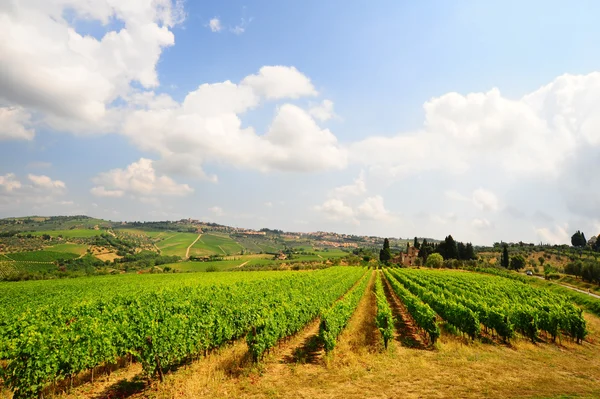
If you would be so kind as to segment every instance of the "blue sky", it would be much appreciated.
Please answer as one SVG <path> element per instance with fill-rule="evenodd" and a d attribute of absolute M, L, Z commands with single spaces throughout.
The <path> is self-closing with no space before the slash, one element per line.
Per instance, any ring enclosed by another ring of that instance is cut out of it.
<path fill-rule="evenodd" d="M 281 2 L 156 1 L 138 2 L 62 0 L 48 4 L 32 0 L 14 1 L 0 8 L 1 31 L 0 96 L 0 217 L 36 214 L 85 214 L 117 220 L 158 220 L 190 217 L 250 228 L 270 227 L 296 231 L 323 230 L 397 237 L 454 235 L 458 239 L 484 244 L 499 240 L 562 243 L 578 228 L 588 236 L 600 234 L 600 219 L 595 211 L 600 183 L 593 172 L 600 144 L 600 119 L 595 116 L 600 90 L 597 16 L 600 10 L 598 2 L 483 2 L 479 1 Z"/>

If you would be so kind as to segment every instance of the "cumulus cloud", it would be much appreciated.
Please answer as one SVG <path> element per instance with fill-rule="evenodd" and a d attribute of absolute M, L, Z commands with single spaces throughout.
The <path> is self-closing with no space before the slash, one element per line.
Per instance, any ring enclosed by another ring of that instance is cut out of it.
<path fill-rule="evenodd" d="M 20 181 L 16 179 L 16 177 L 14 173 L 9 173 L 2 176 L 0 176 L 0 187 L 6 192 L 12 192 L 13 190 L 21 188 L 22 185 Z"/>
<path fill-rule="evenodd" d="M 143 1 L 138 2 L 102 0 L 92 2 L 84 0 L 56 1 L 40 2 L 36 0 L 20 0 L 0 9 L 0 36 L 11 39 L 0 42 L 0 100 L 14 107 L 23 107 L 41 112 L 45 122 L 56 128 L 67 129 L 76 121 L 99 124 L 107 115 L 107 107 L 116 99 L 127 94 L 133 81 L 145 88 L 158 86 L 158 76 L 155 68 L 163 48 L 174 44 L 174 36 L 170 29 L 183 18 L 182 3 L 169 0 Z M 77 19 L 100 22 L 106 30 L 100 38 L 78 33 L 73 21 Z M 125 27 L 117 31 L 107 28 L 110 21 L 121 21 Z M 33 131 L 22 130 L 19 135 L 31 138 Z M 72 19 L 68 20 L 65 16 L 67 10 Z"/>
<path fill-rule="evenodd" d="M 361 195 L 366 193 L 366 189 L 365 174 L 362 170 L 359 175 L 352 184 L 343 186 L 337 187 L 330 191 L 329 195 L 335 198 L 345 197 L 346 196 L 356 196 Z"/>
<path fill-rule="evenodd" d="M 162 108 L 143 107 L 130 113 L 122 130 L 141 150 L 157 152 L 162 157 L 157 167 L 170 173 L 179 173 L 216 181 L 216 176 L 208 176 L 202 167 L 206 163 L 217 163 L 267 172 L 273 170 L 306 172 L 344 168 L 348 161 L 346 150 L 341 147 L 331 131 L 321 128 L 307 112 L 298 106 L 286 103 L 278 107 L 274 118 L 264 135 L 257 134 L 252 127 L 242 127 L 240 115 L 258 105 L 265 94 L 263 85 L 257 93 L 252 79 L 245 78 L 239 85 L 228 81 L 222 83 L 204 84 L 188 94 L 181 104 Z M 280 81 L 284 88 L 277 91 L 278 95 L 296 96 L 303 94 L 302 90 L 291 90 L 285 81 Z M 275 78 L 269 84 L 278 85 Z M 270 74 L 260 73 L 265 76 Z"/>
<path fill-rule="evenodd" d="M 389 220 L 390 216 L 390 212 L 385 208 L 383 198 L 379 195 L 374 196 L 366 198 L 357 208 L 357 214 L 358 218 L 362 219 L 384 221 Z"/>
<path fill-rule="evenodd" d="M 476 228 L 481 230 L 490 228 L 492 225 L 490 221 L 484 218 L 485 219 L 474 218 L 471 223 L 472 227 Z"/>
<path fill-rule="evenodd" d="M 562 244 L 570 242 L 569 240 L 570 236 L 567 230 L 569 225 L 560 226 L 562 225 L 556 225 L 550 228 L 546 227 L 536 228 L 535 232 L 537 236 L 541 242 L 551 244 Z"/>
<path fill-rule="evenodd" d="M 475 206 L 482 210 L 489 211 L 497 211 L 499 207 L 498 200 L 496 196 L 493 192 L 481 188 L 474 190 L 472 199 Z"/>
<path fill-rule="evenodd" d="M 217 206 L 212 206 L 214 207 L 210 207 L 209 210 L 213 215 L 218 216 L 223 216 L 225 213 L 223 209 L 221 207 Z"/>
<path fill-rule="evenodd" d="M 108 190 L 103 186 L 95 186 L 97 187 L 93 187 L 90 191 L 94 196 L 101 197 L 117 198 L 121 197 L 126 193 L 122 190 Z"/>
<path fill-rule="evenodd" d="M 66 188 L 65 183 L 59 180 L 53 180 L 49 177 L 44 175 L 37 175 L 29 174 L 28 179 L 32 182 L 34 186 L 40 187 L 48 189 L 57 189 L 61 190 Z"/>
<path fill-rule="evenodd" d="M 142 158 L 140 160 L 129 165 L 124 169 L 114 169 L 100 174 L 92 180 L 97 185 L 90 190 L 93 195 L 104 197 L 121 197 L 125 194 L 130 194 L 136 198 L 156 196 L 184 196 L 193 192 L 192 188 L 186 184 L 179 184 L 169 177 L 162 175 L 157 175 L 153 166 L 153 160 Z"/>
<path fill-rule="evenodd" d="M 30 125 L 30 121 L 31 115 L 21 107 L 0 107 L 0 140 L 32 140 L 35 134 L 35 130 L 25 127 Z"/>
<path fill-rule="evenodd" d="M 219 19 L 220 18 L 214 17 L 216 18 L 212 18 L 209 22 L 209 27 L 212 32 L 220 32 L 222 29 L 221 23 Z"/>
<path fill-rule="evenodd" d="M 326 121 L 336 116 L 333 109 L 334 103 L 330 100 L 325 99 L 320 104 L 310 107 L 309 112 L 313 117 L 321 121 Z"/>
<path fill-rule="evenodd" d="M 355 224 L 359 223 L 355 217 L 354 210 L 349 206 L 345 204 L 342 200 L 336 199 L 328 199 L 321 205 L 316 205 L 313 209 L 324 214 L 327 219 L 335 221 L 341 221 L 350 223 Z"/>
<path fill-rule="evenodd" d="M 26 207 L 29 209 L 44 209 L 56 205 L 64 205 L 69 201 L 59 199 L 66 193 L 66 187 L 65 183 L 59 180 L 54 180 L 48 176 L 28 174 L 27 179 L 29 182 L 19 180 L 14 173 L 8 173 L 4 175 L 0 175 L 0 210 L 5 211 L 12 211 Z"/>
<path fill-rule="evenodd" d="M 252 88 L 256 93 L 269 99 L 296 98 L 307 96 L 315 96 L 318 94 L 311 82 L 310 79 L 300 72 L 295 67 L 279 66 L 265 66 L 260 69 L 258 74 L 248 76 L 242 80 L 241 84 Z"/>
<path fill-rule="evenodd" d="M 362 170 L 353 184 L 337 187 L 329 191 L 329 198 L 321 205 L 313 206 L 313 210 L 323 213 L 328 220 L 341 221 L 357 225 L 360 224 L 360 220 L 365 220 L 388 221 L 393 217 L 392 213 L 387 210 L 384 205 L 384 198 L 380 195 L 369 196 L 360 202 L 359 198 L 367 193 L 365 181 L 365 174 Z M 352 200 L 353 203 L 346 203 L 345 199 Z"/>
<path fill-rule="evenodd" d="M 594 110 L 600 98 L 600 72 L 586 75 L 562 75 L 549 84 L 516 100 L 505 98 L 497 88 L 487 92 L 466 94 L 450 93 L 432 99 L 424 104 L 425 120 L 421 129 L 411 132 L 404 132 L 392 137 L 373 136 L 350 145 L 351 158 L 374 169 L 387 170 L 391 175 L 400 178 L 433 171 L 458 174 L 475 170 L 482 173 L 515 177 L 539 177 L 556 178 L 562 174 L 566 165 L 580 153 L 594 147 L 595 154 L 600 146 L 600 118 Z"/>

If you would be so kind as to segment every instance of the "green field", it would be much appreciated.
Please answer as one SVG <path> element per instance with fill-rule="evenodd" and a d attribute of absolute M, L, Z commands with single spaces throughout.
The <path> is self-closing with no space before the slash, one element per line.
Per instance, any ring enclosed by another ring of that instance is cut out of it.
<path fill-rule="evenodd" d="M 230 255 L 239 254 L 244 248 L 227 235 L 203 234 L 202 235 L 199 240 L 194 244 L 190 250 L 190 256 Z"/>
<path fill-rule="evenodd" d="M 0 264 L 0 278 L 9 276 L 8 275 L 20 272 L 37 273 L 41 273 L 46 272 L 53 271 L 57 269 L 56 265 L 52 263 L 16 262 L 5 262 L 1 261 Z"/>
<path fill-rule="evenodd" d="M 92 237 L 107 233 L 107 230 L 82 229 L 74 229 L 70 230 L 47 230 L 31 232 L 32 235 L 40 236 L 46 234 L 55 237 L 61 236 L 67 238 L 85 238 Z"/>
<path fill-rule="evenodd" d="M 161 265 L 162 269 L 167 266 L 173 269 L 184 272 L 195 272 L 218 271 L 226 271 L 241 265 L 245 261 L 237 260 L 222 260 L 224 261 L 204 262 L 197 262 L 193 261 L 187 262 L 181 262 L 170 264 Z"/>
<path fill-rule="evenodd" d="M 194 233 L 171 233 L 166 238 L 155 244 L 161 251 L 162 255 L 174 255 L 182 257 L 185 257 L 187 248 L 194 242 L 198 235 Z"/>
<path fill-rule="evenodd" d="M 54 245 L 50 247 L 45 248 L 44 251 L 61 252 L 74 254 L 81 255 L 85 254 L 88 248 L 88 246 L 84 244 L 64 243 L 66 244 L 60 244 Z"/>
<path fill-rule="evenodd" d="M 7 257 L 15 261 L 47 262 L 53 262 L 60 259 L 73 259 L 78 257 L 76 254 L 68 252 L 59 252 L 48 250 L 42 250 L 40 251 L 34 251 L 6 254 L 6 258 Z"/>

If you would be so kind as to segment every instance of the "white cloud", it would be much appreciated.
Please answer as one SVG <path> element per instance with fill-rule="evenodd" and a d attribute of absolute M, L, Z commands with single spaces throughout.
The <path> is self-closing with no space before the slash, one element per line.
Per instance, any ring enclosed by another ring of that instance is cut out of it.
<path fill-rule="evenodd" d="M 274 204 L 270 201 L 268 201 L 264 203 L 265 207 L 271 208 L 273 205 Z"/>
<path fill-rule="evenodd" d="M 366 193 L 365 173 L 362 170 L 356 180 L 354 180 L 353 184 L 337 187 L 330 191 L 329 195 L 332 197 L 337 198 L 349 196 L 356 196 L 361 195 Z"/>
<path fill-rule="evenodd" d="M 66 129 L 97 124 L 104 127 L 109 113 L 107 107 L 116 99 L 127 94 L 131 89 L 131 83 L 136 82 L 145 88 L 158 86 L 158 76 L 155 68 L 163 48 L 174 44 L 174 36 L 169 28 L 182 21 L 182 3 L 165 0 L 131 2 L 127 1 L 97 0 L 92 2 L 85 0 L 53 1 L 21 0 L 0 9 L 0 36 L 11 39 L 0 41 L 0 101 L 14 107 L 24 107 L 28 110 L 22 115 L 29 115 L 29 110 L 41 111 L 43 121 L 55 128 Z M 110 21 L 121 21 L 125 26 L 118 30 L 106 30 L 100 39 L 76 32 L 73 21 L 78 19 L 100 22 L 106 28 Z M 31 138 L 34 131 L 24 130 L 19 135 Z M 71 20 L 65 17 L 67 10 Z"/>
<path fill-rule="evenodd" d="M 209 22 L 209 27 L 212 32 L 220 32 L 222 29 L 221 23 L 219 19 L 220 18 L 214 17 L 216 18 L 212 18 Z"/>
<path fill-rule="evenodd" d="M 497 211 L 499 207 L 498 200 L 496 196 L 493 192 L 481 188 L 474 190 L 472 198 L 475 206 L 482 210 L 489 211 Z"/>
<path fill-rule="evenodd" d="M 321 205 L 313 207 L 314 210 L 323 213 L 327 219 L 335 221 L 341 221 L 353 224 L 357 224 L 360 223 L 356 220 L 353 209 L 349 206 L 345 204 L 342 200 L 336 199 L 328 199 Z"/>
<path fill-rule="evenodd" d="M 218 216 L 222 216 L 225 214 L 222 208 L 218 206 L 212 206 L 214 207 L 210 207 L 209 210 L 213 215 Z"/>
<path fill-rule="evenodd" d="M 482 230 L 483 229 L 489 229 L 492 225 L 490 221 L 484 218 L 485 219 L 483 219 L 476 218 L 472 220 L 471 224 L 474 228 Z"/>
<path fill-rule="evenodd" d="M 549 84 L 517 100 L 512 100 L 502 96 L 497 88 L 487 92 L 466 94 L 450 93 L 432 99 L 424 104 L 425 120 L 422 129 L 389 137 L 373 136 L 350 145 L 351 158 L 376 170 L 386 170 L 393 176 L 399 178 L 435 171 L 457 174 L 473 171 L 490 175 L 504 175 L 512 178 L 539 177 L 555 178 L 561 175 L 566 164 L 587 149 L 600 147 L 600 118 L 594 110 L 600 99 L 600 72 L 580 76 L 562 75 Z"/>
<path fill-rule="evenodd" d="M 459 201 L 471 201 L 472 199 L 468 197 L 463 195 L 457 191 L 455 190 L 448 190 L 444 192 L 444 196 L 449 199 Z"/>
<path fill-rule="evenodd" d="M 16 175 L 12 173 L 8 173 L 8 174 L 1 176 L 0 174 L 0 187 L 1 187 L 7 192 L 12 192 L 13 190 L 21 188 L 22 185 L 20 181 L 16 179 Z"/>
<path fill-rule="evenodd" d="M 153 167 L 153 160 L 142 158 L 140 160 L 129 165 L 124 169 L 114 169 L 100 174 L 92 180 L 97 186 L 91 189 L 91 193 L 97 196 L 112 197 L 120 197 L 127 193 L 137 198 L 156 196 L 184 196 L 193 192 L 193 189 L 186 184 L 179 184 L 166 175 L 158 176 Z"/>
<path fill-rule="evenodd" d="M 535 233 L 543 243 L 556 244 L 570 244 L 570 236 L 567 230 L 569 225 L 559 226 L 561 225 L 556 225 L 551 228 L 543 227 L 535 229 Z"/>
<path fill-rule="evenodd" d="M 27 209 L 32 210 L 39 210 L 46 209 L 54 205 L 64 205 L 70 201 L 56 199 L 65 194 L 66 185 L 61 180 L 54 180 L 48 176 L 28 175 L 28 179 L 32 184 L 22 183 L 13 172 L 4 175 L 0 175 L 0 210 L 5 211 L 10 211 Z"/>
<path fill-rule="evenodd" d="M 0 140 L 8 140 L 12 139 L 17 140 L 32 140 L 35 134 L 35 130 L 25 127 L 30 125 L 30 121 L 31 115 L 21 107 L 0 107 Z"/>
<path fill-rule="evenodd" d="M 121 197 L 126 193 L 122 190 L 108 190 L 103 186 L 96 186 L 96 187 L 91 188 L 90 193 L 98 197 L 102 197 L 119 198 Z"/>
<path fill-rule="evenodd" d="M 49 177 L 44 175 L 37 175 L 29 174 L 28 179 L 32 182 L 34 186 L 40 187 L 48 189 L 65 189 L 66 187 L 65 183 L 59 180 L 53 180 Z"/>
<path fill-rule="evenodd" d="M 315 118 L 321 121 L 326 121 L 336 116 L 333 109 L 334 103 L 330 100 L 325 99 L 320 104 L 313 106 L 309 109 L 309 113 Z"/>
<path fill-rule="evenodd" d="M 315 96 L 318 94 L 311 82 L 310 79 L 300 72 L 295 67 L 279 66 L 265 66 L 260 69 L 258 74 L 248 76 L 242 80 L 241 84 L 252 88 L 256 93 L 269 99 L 296 98 L 307 96 Z"/>
<path fill-rule="evenodd" d="M 258 136 L 251 127 L 243 128 L 239 115 L 259 104 L 263 93 L 256 92 L 252 86 L 246 83 L 247 77 L 239 86 L 229 81 L 213 84 L 203 84 L 196 90 L 189 93 L 180 105 L 154 108 L 146 107 L 132 111 L 126 120 L 123 131 L 141 150 L 157 152 L 163 158 L 157 162 L 157 168 L 169 174 L 180 174 L 216 181 L 216 176 L 208 176 L 202 166 L 206 163 L 217 163 L 267 172 L 273 170 L 309 172 L 330 169 L 343 169 L 347 163 L 347 152 L 338 144 L 337 139 L 329 130 L 320 128 L 308 113 L 296 105 L 284 104 L 278 107 L 276 114 L 266 133 Z M 299 96 L 302 91 L 291 91 L 284 88 L 277 95 Z M 153 103 L 149 98 L 144 103 Z"/>
<path fill-rule="evenodd" d="M 366 198 L 363 203 L 358 206 L 356 214 L 358 218 L 363 219 L 371 220 L 386 221 L 390 220 L 391 216 L 390 212 L 386 210 L 384 205 L 383 198 L 379 195 L 374 196 Z"/>
<path fill-rule="evenodd" d="M 229 30 L 236 35 L 240 35 L 244 33 L 248 25 L 252 22 L 253 18 L 248 18 L 242 17 L 239 24 L 238 24 Z"/>

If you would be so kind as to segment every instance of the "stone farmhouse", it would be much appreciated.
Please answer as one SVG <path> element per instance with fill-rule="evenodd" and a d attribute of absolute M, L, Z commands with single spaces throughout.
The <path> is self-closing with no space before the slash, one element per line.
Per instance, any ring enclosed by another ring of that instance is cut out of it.
<path fill-rule="evenodd" d="M 392 263 L 401 264 L 405 266 L 415 266 L 417 259 L 420 250 L 407 244 L 407 252 L 402 252 L 397 256 L 392 259 Z"/>

